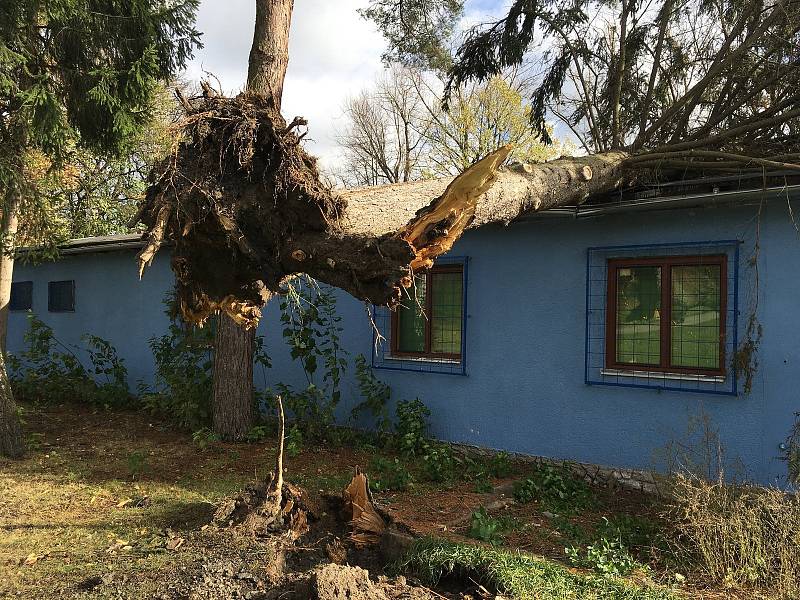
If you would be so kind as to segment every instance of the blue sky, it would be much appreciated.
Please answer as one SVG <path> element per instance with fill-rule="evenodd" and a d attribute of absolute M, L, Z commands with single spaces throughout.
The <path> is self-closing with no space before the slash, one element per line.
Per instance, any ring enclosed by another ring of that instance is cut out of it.
<path fill-rule="evenodd" d="M 367 0 L 296 0 L 290 37 L 290 59 L 283 97 L 283 114 L 290 119 L 296 115 L 304 115 L 310 122 L 309 150 L 319 156 L 326 167 L 338 164 L 335 134 L 344 125 L 342 106 L 348 97 L 371 85 L 383 68 L 379 57 L 385 47 L 384 41 L 371 24 L 360 18 L 356 11 L 368 4 Z M 212 73 L 219 78 L 226 92 L 231 93 L 241 90 L 245 82 L 247 61 L 252 35 L 255 10 L 254 0 L 203 0 L 200 7 L 197 26 L 203 33 L 204 48 L 197 53 L 188 70 L 188 76 L 195 80 L 204 77 L 204 70 Z M 468 0 L 464 24 L 469 25 L 486 20 L 503 12 L 509 0 Z"/>

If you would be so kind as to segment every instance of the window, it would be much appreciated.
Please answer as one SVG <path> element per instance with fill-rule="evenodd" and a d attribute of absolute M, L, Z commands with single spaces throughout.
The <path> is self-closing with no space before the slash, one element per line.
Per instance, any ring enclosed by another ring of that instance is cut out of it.
<path fill-rule="evenodd" d="M 59 281 L 49 282 L 48 287 L 48 310 L 51 312 L 69 312 L 74 311 L 75 299 L 75 285 L 74 280 L 68 280 L 66 281 Z"/>
<path fill-rule="evenodd" d="M 725 374 L 725 324 L 727 289 L 727 256 L 685 256 L 612 259 L 608 261 L 608 283 L 606 333 L 606 367 L 611 369 L 718 375 Z"/>
<path fill-rule="evenodd" d="M 410 296 L 392 313 L 391 356 L 417 358 L 448 359 L 460 360 L 462 351 L 463 305 L 463 265 L 457 264 L 435 266 L 427 272 L 415 275 L 415 287 L 409 288 Z"/>
<path fill-rule="evenodd" d="M 32 309 L 32 305 L 33 281 L 25 281 L 23 282 L 13 282 L 11 286 L 11 293 L 9 305 L 9 309 L 12 311 L 26 311 Z"/>

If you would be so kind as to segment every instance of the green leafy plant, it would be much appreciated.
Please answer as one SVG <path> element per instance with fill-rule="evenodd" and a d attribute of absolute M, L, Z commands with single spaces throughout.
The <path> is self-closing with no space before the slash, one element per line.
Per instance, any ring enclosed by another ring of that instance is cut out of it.
<path fill-rule="evenodd" d="M 180 428 L 191 431 L 198 431 L 211 425 L 211 402 L 213 391 L 213 347 L 216 324 L 212 321 L 202 328 L 186 324 L 179 317 L 172 296 L 165 298 L 166 314 L 171 317 L 168 332 L 162 336 L 151 338 L 149 344 L 154 356 L 156 366 L 155 381 L 152 387 L 143 384 L 139 384 L 139 394 L 144 407 L 151 412 L 168 418 Z"/>
<path fill-rule="evenodd" d="M 407 489 L 413 483 L 413 478 L 411 474 L 401 462 L 398 458 L 391 459 L 379 456 L 375 456 L 371 462 L 371 472 L 374 474 L 371 480 L 371 486 L 377 491 L 402 491 Z"/>
<path fill-rule="evenodd" d="M 209 428 L 202 428 L 192 433 L 192 439 L 195 445 L 201 450 L 205 450 L 220 441 L 220 437 Z"/>
<path fill-rule="evenodd" d="M 363 355 L 358 355 L 355 360 L 355 375 L 363 401 L 353 408 L 351 414 L 353 420 L 357 420 L 361 414 L 368 413 L 372 417 L 376 431 L 383 437 L 391 428 L 391 421 L 389 415 L 388 406 L 391 396 L 391 389 L 388 385 L 376 378 Z"/>
<path fill-rule="evenodd" d="M 289 457 L 294 457 L 300 454 L 303 448 L 303 435 L 301 429 L 296 425 L 291 428 L 286 436 L 284 443 L 284 450 Z"/>
<path fill-rule="evenodd" d="M 300 363 L 307 381 L 306 389 L 298 390 L 286 384 L 277 384 L 276 391 L 281 395 L 284 405 L 291 413 L 307 438 L 324 439 L 331 433 L 335 409 L 341 398 L 341 379 L 347 366 L 347 352 L 341 347 L 341 318 L 336 311 L 336 300 L 332 289 L 320 287 L 313 278 L 305 276 L 294 280 L 286 288 L 286 293 L 280 306 L 283 338 L 289 344 L 291 357 Z M 321 363 L 322 377 L 318 383 L 317 375 Z"/>
<path fill-rule="evenodd" d="M 108 408 L 129 406 L 135 402 L 128 391 L 127 371 L 122 360 L 109 342 L 94 335 L 85 335 L 81 338 L 87 348 L 76 347 L 71 348 L 57 339 L 51 327 L 32 313 L 28 313 L 28 326 L 25 335 L 26 348 L 17 355 L 9 355 L 7 360 L 15 393 L 21 399 L 33 402 L 74 401 L 83 402 Z M 88 354 L 90 369 L 85 368 L 77 353 L 85 350 Z"/>
<path fill-rule="evenodd" d="M 449 482 L 456 478 L 456 464 L 451 447 L 446 444 L 428 444 L 423 451 L 423 470 L 428 480 L 435 482 Z"/>
<path fill-rule="evenodd" d="M 250 430 L 245 437 L 245 440 L 249 443 L 257 443 L 262 442 L 267 439 L 270 435 L 272 430 L 269 426 L 263 425 L 257 425 L 250 429 Z"/>
<path fill-rule="evenodd" d="M 595 498 L 590 487 L 564 467 L 556 467 L 540 463 L 528 478 L 515 483 L 513 493 L 515 500 L 521 503 L 526 503 L 536 500 L 545 508 L 556 513 L 567 514 L 573 514 L 589 508 L 595 504 Z"/>
<path fill-rule="evenodd" d="M 485 507 L 481 507 L 477 510 L 472 512 L 471 516 L 470 527 L 468 534 L 469 537 L 495 545 L 500 544 L 503 540 L 505 534 L 514 527 L 516 523 L 513 519 L 492 517 L 486 510 Z"/>
<path fill-rule="evenodd" d="M 131 404 L 132 397 L 129 391 L 127 376 L 127 370 L 124 364 L 124 360 L 120 358 L 115 348 L 107 341 L 97 336 L 86 334 L 80 339 L 86 344 L 91 364 L 91 369 L 96 377 L 96 388 L 94 396 L 95 402 L 100 403 L 107 407 L 121 407 Z"/>
<path fill-rule="evenodd" d="M 398 450 L 407 457 L 423 454 L 428 445 L 427 440 L 428 418 L 431 412 L 418 398 L 411 401 L 399 401 L 396 408 L 396 427 Z"/>
<path fill-rule="evenodd" d="M 568 558 L 573 565 L 591 569 L 605 576 L 620 576 L 627 575 L 637 569 L 645 568 L 631 554 L 628 548 L 617 538 L 602 537 L 582 550 L 574 546 L 565 548 L 565 552 Z"/>
<path fill-rule="evenodd" d="M 131 478 L 135 478 L 141 476 L 149 467 L 147 459 L 149 458 L 146 451 L 142 450 L 134 450 L 129 452 L 126 458 L 127 468 Z"/>
<path fill-rule="evenodd" d="M 505 451 L 500 451 L 489 458 L 486 465 L 489 475 L 496 478 L 504 478 L 510 476 L 513 472 L 513 467 L 509 453 Z"/>

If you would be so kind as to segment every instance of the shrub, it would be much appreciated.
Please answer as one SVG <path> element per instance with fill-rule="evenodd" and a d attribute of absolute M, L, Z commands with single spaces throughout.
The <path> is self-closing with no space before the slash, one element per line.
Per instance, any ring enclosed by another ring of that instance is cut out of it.
<path fill-rule="evenodd" d="M 402 491 L 407 489 L 411 484 L 413 479 L 410 473 L 400 461 L 396 458 L 393 459 L 377 456 L 371 460 L 371 470 L 374 475 L 371 481 L 372 487 L 377 491 Z"/>
<path fill-rule="evenodd" d="M 303 435 L 301 429 L 295 425 L 291 428 L 286 436 L 284 443 L 284 449 L 288 457 L 295 457 L 301 453 L 303 448 Z"/>
<path fill-rule="evenodd" d="M 595 499 L 591 489 L 583 480 L 579 479 L 567 469 L 563 467 L 556 467 L 546 464 L 540 464 L 528 478 L 515 483 L 513 494 L 516 501 L 522 503 L 527 503 L 534 500 L 540 502 L 543 507 L 554 512 L 565 514 L 573 514 L 589 508 L 595 504 Z"/>
<path fill-rule="evenodd" d="M 197 431 L 209 426 L 211 421 L 211 406 L 213 390 L 213 350 L 214 330 L 213 323 L 202 328 L 185 325 L 175 317 L 170 323 L 167 334 L 149 339 L 149 344 L 153 353 L 156 365 L 155 381 L 153 388 L 140 383 L 139 392 L 142 403 L 149 411 L 167 418 L 183 429 Z"/>
<path fill-rule="evenodd" d="M 28 328 L 24 337 L 28 347 L 17 356 L 9 355 L 8 363 L 15 394 L 21 399 L 34 402 L 67 401 L 83 402 L 108 408 L 128 406 L 134 400 L 128 391 L 127 372 L 123 361 L 109 342 L 94 335 L 85 335 L 81 338 L 87 347 L 72 346 L 78 352 L 87 351 L 90 367 L 87 371 L 77 353 L 56 338 L 52 329 L 32 313 L 28 313 Z"/>
<path fill-rule="evenodd" d="M 489 475 L 496 478 L 504 478 L 510 476 L 513 471 L 513 466 L 508 452 L 502 451 L 491 456 L 487 462 L 487 470 Z"/>
<path fill-rule="evenodd" d="M 666 517 L 674 522 L 674 536 L 672 540 L 679 556 L 685 560 L 701 567 L 709 576 L 718 581 L 755 584 L 774 590 L 785 598 L 796 598 L 800 593 L 800 497 L 786 494 L 779 490 L 745 486 L 729 486 L 720 481 L 711 484 L 701 479 L 678 475 L 675 481 L 672 506 Z"/>

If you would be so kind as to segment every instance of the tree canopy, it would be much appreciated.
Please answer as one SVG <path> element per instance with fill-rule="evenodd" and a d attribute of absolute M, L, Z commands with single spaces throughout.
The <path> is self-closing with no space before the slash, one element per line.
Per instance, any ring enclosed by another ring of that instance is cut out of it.
<path fill-rule="evenodd" d="M 571 129 L 588 153 L 622 149 L 638 155 L 628 163 L 701 168 L 783 167 L 796 162 L 800 94 L 798 56 L 800 21 L 800 2 L 793 0 L 658 0 L 651 2 L 629 0 L 513 0 L 505 17 L 468 31 L 449 70 L 446 100 L 468 81 L 485 81 L 514 66 L 527 65 L 537 73 L 531 93 L 531 125 L 544 141 L 548 139 L 548 120 L 557 119 Z M 381 2 L 384 11 L 388 2 L 397 10 L 403 1 Z M 402 55 L 401 49 L 389 34 L 386 40 Z"/>

